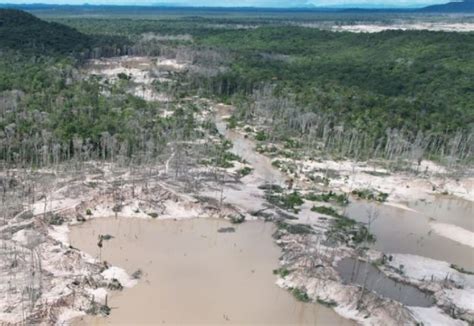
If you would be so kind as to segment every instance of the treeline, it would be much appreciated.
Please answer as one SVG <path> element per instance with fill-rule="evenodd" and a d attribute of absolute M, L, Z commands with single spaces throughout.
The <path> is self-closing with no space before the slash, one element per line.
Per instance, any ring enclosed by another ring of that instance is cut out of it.
<path fill-rule="evenodd" d="M 456 168 L 472 163 L 474 158 L 474 131 L 470 129 L 460 129 L 453 133 L 438 133 L 431 131 L 413 131 L 406 128 L 388 128 L 380 135 L 338 123 L 331 115 L 320 112 L 316 113 L 309 108 L 300 105 L 292 98 L 275 96 L 273 86 L 268 85 L 254 92 L 250 101 L 237 97 L 233 99 L 238 109 L 234 117 L 239 120 L 258 124 L 262 131 L 263 138 L 271 143 L 276 141 L 285 144 L 293 144 L 300 154 L 306 153 L 310 155 L 326 153 L 338 158 L 351 158 L 361 161 L 376 159 L 381 159 L 389 161 L 393 168 L 411 168 L 413 164 L 420 163 L 424 158 L 440 162 L 451 168 Z M 297 143 L 293 141 L 289 143 L 290 139 L 297 139 Z"/>
<path fill-rule="evenodd" d="M 55 22 L 47 22 L 23 11 L 12 9 L 0 9 L 0 56 L 18 56 L 20 60 L 26 57 L 64 57 L 68 56 L 81 60 L 102 56 L 110 56 L 126 54 L 128 50 L 133 44 L 127 38 L 116 35 L 84 34 L 71 27 Z"/>
<path fill-rule="evenodd" d="M 299 104 L 311 108 L 313 112 L 331 114 L 336 122 L 379 135 L 384 133 L 387 128 L 404 128 L 414 132 L 418 130 L 443 133 L 453 133 L 460 129 L 470 129 L 474 122 L 474 81 L 471 77 L 474 73 L 474 33 L 451 33 L 416 31 L 390 31 L 371 34 L 337 33 L 301 28 L 290 27 L 286 28 L 263 28 L 245 31 L 229 31 L 205 39 L 202 43 L 233 51 L 238 57 L 232 64 L 232 70 L 225 75 L 219 76 L 223 85 L 224 96 L 241 92 L 248 93 L 249 89 L 257 88 L 263 83 L 274 83 L 276 95 L 291 94 Z"/>
<path fill-rule="evenodd" d="M 443 162 L 452 166 L 458 163 L 471 164 L 474 157 L 474 78 L 474 33 L 452 33 L 417 31 L 391 31 L 373 34 L 335 33 L 302 28 L 262 28 L 244 31 L 228 31 L 203 39 L 201 43 L 231 52 L 234 59 L 229 70 L 204 82 L 195 79 L 197 88 L 236 103 L 240 109 L 237 117 L 245 121 L 258 121 L 265 117 L 269 132 L 277 141 L 297 136 L 305 146 L 312 146 L 342 157 L 350 157 L 359 159 L 382 158 L 393 161 L 400 160 L 419 161 L 428 158 Z"/>
<path fill-rule="evenodd" d="M 473 157 L 474 93 L 474 34 L 415 31 L 394 31 L 372 34 L 337 33 L 305 28 L 283 26 L 232 30 L 209 27 L 210 20 L 183 18 L 184 24 L 180 25 L 180 20 L 84 19 L 62 19 L 80 31 L 65 29 L 62 40 L 66 45 L 74 39 L 74 33 L 80 33 L 78 47 L 71 52 L 56 46 L 60 39 L 46 44 L 53 50 L 41 56 L 29 42 L 12 46 L 1 45 L 0 64 L 0 116 L 2 159 L 8 162 L 42 162 L 73 157 L 79 143 L 90 149 L 91 157 L 109 158 L 119 153 L 130 156 L 151 147 L 145 143 L 161 144 L 176 129 L 180 135 L 188 133 L 193 124 L 179 125 L 184 121 L 193 121 L 179 116 L 166 119 L 159 117 L 159 107 L 129 95 L 119 86 L 110 97 L 103 95 L 98 81 L 81 79 L 78 67 L 85 59 L 124 55 L 161 55 L 180 58 L 193 64 L 186 73 L 175 75 L 178 81 L 173 87 L 173 94 L 182 97 L 195 94 L 235 103 L 238 107 L 237 118 L 248 121 L 265 116 L 269 134 L 276 139 L 299 137 L 308 146 L 313 146 L 338 155 L 362 159 L 381 157 L 392 160 L 402 158 L 417 160 L 428 157 L 451 162 L 471 162 Z M 55 30 L 57 24 L 40 22 L 34 17 L 19 15 L 21 19 L 33 19 L 33 26 L 41 26 Z"/>
<path fill-rule="evenodd" d="M 104 85 L 96 78 L 87 78 L 66 58 L 37 57 L 33 60 L 13 56 L 0 58 L 0 115 L 0 161 L 12 166 L 46 166 L 72 159 L 82 161 L 95 159 L 108 160 L 116 160 L 119 156 L 123 160 L 133 159 L 137 162 L 170 154 L 167 146 L 171 143 L 197 139 L 202 136 L 201 126 L 194 117 L 196 109 L 185 103 L 179 105 L 171 116 L 163 117 L 164 105 L 145 101 L 128 93 L 130 80 L 122 80 L 116 85 Z"/>

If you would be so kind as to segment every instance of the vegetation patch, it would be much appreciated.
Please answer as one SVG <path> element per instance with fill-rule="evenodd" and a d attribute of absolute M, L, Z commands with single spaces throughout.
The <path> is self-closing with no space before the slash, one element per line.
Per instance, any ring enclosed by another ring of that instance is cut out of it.
<path fill-rule="evenodd" d="M 246 176 L 252 173 L 253 169 L 249 167 L 245 167 L 243 168 L 238 170 L 238 174 L 242 177 Z"/>
<path fill-rule="evenodd" d="M 277 221 L 276 224 L 278 230 L 284 230 L 291 234 L 300 234 L 304 235 L 305 234 L 314 234 L 314 230 L 313 229 L 310 225 L 304 224 L 293 224 L 282 221 Z"/>
<path fill-rule="evenodd" d="M 330 308 L 336 307 L 339 304 L 333 300 L 326 300 L 319 297 L 317 297 L 317 301 L 318 303 Z"/>
<path fill-rule="evenodd" d="M 237 126 L 237 119 L 233 114 L 230 118 L 226 119 L 227 123 L 227 128 L 230 129 L 235 129 Z"/>
<path fill-rule="evenodd" d="M 238 214 L 240 215 L 233 215 L 229 216 L 230 222 L 233 224 L 240 224 L 244 222 L 245 221 L 245 217 L 246 216 Z"/>
<path fill-rule="evenodd" d="M 333 202 L 338 204 L 342 206 L 345 206 L 349 204 L 349 202 L 347 194 L 338 194 L 332 191 L 329 191 L 329 192 L 318 194 L 313 193 L 309 193 L 305 195 L 305 199 L 312 201 L 323 202 Z"/>
<path fill-rule="evenodd" d="M 311 211 L 326 215 L 340 218 L 341 217 L 342 217 L 335 209 L 331 207 L 321 206 L 313 206 L 311 209 Z"/>
<path fill-rule="evenodd" d="M 123 290 L 123 286 L 122 285 L 117 279 L 113 278 L 107 285 L 107 288 L 110 290 L 119 291 Z"/>
<path fill-rule="evenodd" d="M 290 288 L 289 290 L 298 301 L 304 302 L 307 303 L 312 301 L 306 292 L 306 291 L 296 288 Z"/>
<path fill-rule="evenodd" d="M 111 308 L 106 304 L 101 304 L 94 301 L 92 301 L 91 304 L 90 308 L 86 310 L 86 313 L 90 315 L 98 315 L 107 316 L 110 314 L 111 310 Z"/>
<path fill-rule="evenodd" d="M 258 131 L 255 136 L 255 139 L 258 141 L 266 141 L 268 138 L 267 134 L 263 131 Z"/>
<path fill-rule="evenodd" d="M 297 213 L 299 212 L 298 206 L 302 205 L 304 202 L 303 198 L 300 193 L 294 191 L 288 194 L 282 193 L 277 193 L 270 191 L 266 191 L 266 195 L 265 197 L 268 202 L 280 208 Z"/>
<path fill-rule="evenodd" d="M 281 193 L 283 192 L 283 188 L 281 186 L 274 184 L 263 184 L 264 185 L 260 185 L 258 188 L 262 190 L 269 191 L 276 193 Z"/>
<path fill-rule="evenodd" d="M 366 189 L 360 189 L 358 190 L 354 190 L 352 191 L 352 195 L 360 199 L 368 200 L 372 201 L 385 202 L 389 195 L 390 194 L 374 190 Z"/>
<path fill-rule="evenodd" d="M 283 278 L 291 274 L 292 270 L 283 267 L 273 270 L 273 274 L 276 275 L 277 275 Z"/>
<path fill-rule="evenodd" d="M 455 264 L 451 264 L 450 267 L 461 273 L 469 275 L 474 275 L 474 272 L 467 270 L 460 266 Z"/>
<path fill-rule="evenodd" d="M 364 243 L 372 243 L 376 241 L 376 239 L 374 235 L 370 233 L 366 226 L 354 220 L 344 216 L 340 215 L 338 217 L 331 221 L 332 225 L 330 229 L 327 232 L 328 237 L 333 240 L 345 242 L 349 244 L 352 243 L 358 245 Z"/>
<path fill-rule="evenodd" d="M 50 225 L 58 226 L 62 225 L 65 221 L 65 219 L 61 216 L 58 214 L 51 214 L 49 217 L 48 221 Z"/>

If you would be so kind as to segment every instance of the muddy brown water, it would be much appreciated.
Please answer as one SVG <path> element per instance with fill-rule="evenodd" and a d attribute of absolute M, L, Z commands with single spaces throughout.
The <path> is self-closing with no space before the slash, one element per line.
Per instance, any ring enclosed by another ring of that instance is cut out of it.
<path fill-rule="evenodd" d="M 345 258 L 340 261 L 336 268 L 344 282 L 345 283 L 353 284 L 354 283 L 369 290 L 374 292 L 383 297 L 392 299 L 402 303 L 407 306 L 428 307 L 432 306 L 434 304 L 434 300 L 431 295 L 423 292 L 415 287 L 398 282 L 386 276 L 385 274 L 369 263 L 351 258 Z"/>
<path fill-rule="evenodd" d="M 448 197 L 444 198 L 438 196 L 427 202 L 421 201 L 410 203 L 406 206 L 416 210 L 416 212 L 380 204 L 354 200 L 346 209 L 345 214 L 359 222 L 368 223 L 370 214 L 378 215 L 371 225 L 371 231 L 378 237 L 374 247 L 386 253 L 398 253 L 419 255 L 456 264 L 470 270 L 474 270 L 474 249 L 468 246 L 437 234 L 430 228 L 430 222 L 438 222 L 452 224 L 473 231 L 474 215 L 472 202 Z"/>
<path fill-rule="evenodd" d="M 474 233 L 474 202 L 450 196 L 440 196 L 432 196 L 429 200 L 421 200 L 413 202 L 408 202 L 407 206 L 439 222 L 452 224 L 470 231 Z"/>
<path fill-rule="evenodd" d="M 235 227 L 235 232 L 221 233 L 219 229 L 231 226 L 227 221 L 212 219 L 199 219 L 178 221 L 168 220 L 151 220 L 106 218 L 93 220 L 72 228 L 70 236 L 71 244 L 94 256 L 98 256 L 97 239 L 99 234 L 109 234 L 115 237 L 105 243 L 101 254 L 103 259 L 132 273 L 138 269 L 143 270 L 143 276 L 135 287 L 111 294 L 109 302 L 113 312 L 107 317 L 87 317 L 75 321 L 75 324 L 124 324 L 128 325 L 145 324 L 268 324 L 353 325 L 351 321 L 345 320 L 332 310 L 317 304 L 307 304 L 299 302 L 289 293 L 275 285 L 276 278 L 271 271 L 278 267 L 278 259 L 281 253 L 271 237 L 274 228 L 273 224 L 261 222 L 247 222 Z"/>

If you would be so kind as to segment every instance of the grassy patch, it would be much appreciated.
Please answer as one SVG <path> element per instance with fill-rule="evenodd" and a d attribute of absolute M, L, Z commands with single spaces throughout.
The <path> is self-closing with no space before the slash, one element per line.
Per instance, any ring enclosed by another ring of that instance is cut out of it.
<path fill-rule="evenodd" d="M 323 206 L 313 206 L 311 209 L 311 211 L 326 215 L 332 216 L 335 217 L 341 217 L 341 216 L 334 208 Z"/>
<path fill-rule="evenodd" d="M 381 202 L 385 202 L 389 195 L 388 193 L 381 192 L 377 191 L 373 191 L 369 189 L 357 189 L 352 191 L 352 195 L 360 199 L 370 200 L 375 201 Z"/>
<path fill-rule="evenodd" d="M 474 275 L 474 272 L 467 270 L 460 266 L 455 264 L 451 264 L 450 267 L 461 273 L 470 275 Z"/>
<path fill-rule="evenodd" d="M 340 205 L 345 206 L 349 204 L 349 202 L 347 194 L 337 194 L 331 191 L 329 191 L 331 192 L 318 194 L 310 193 L 305 196 L 305 199 L 312 201 L 325 202 L 334 202 Z"/>
<path fill-rule="evenodd" d="M 235 129 L 237 126 L 237 120 L 235 116 L 231 116 L 231 117 L 227 119 L 227 128 L 230 129 Z"/>
<path fill-rule="evenodd" d="M 230 168 L 234 167 L 233 161 L 237 161 L 241 162 L 242 160 L 239 156 L 228 151 L 226 151 L 217 157 L 211 160 L 211 164 L 221 168 Z"/>
<path fill-rule="evenodd" d="M 324 186 L 328 186 L 330 183 L 330 179 L 326 177 L 324 177 L 317 175 L 310 175 L 309 178 L 312 181 L 319 184 L 323 184 Z"/>
<path fill-rule="evenodd" d="M 283 278 L 291 274 L 292 270 L 287 269 L 287 268 L 282 267 L 274 270 L 273 269 L 273 273 L 274 275 L 278 275 Z"/>
<path fill-rule="evenodd" d="M 238 170 L 238 174 L 242 177 L 249 175 L 253 170 L 253 169 L 249 167 L 245 167 L 243 168 Z"/>
<path fill-rule="evenodd" d="M 255 139 L 258 141 L 264 141 L 268 139 L 268 138 L 267 134 L 263 131 L 258 131 L 256 134 Z"/>
<path fill-rule="evenodd" d="M 269 191 L 277 193 L 281 193 L 283 192 L 283 188 L 281 186 L 273 184 L 265 184 L 258 187 L 258 188 L 262 190 Z"/>
<path fill-rule="evenodd" d="M 266 193 L 266 200 L 270 203 L 280 208 L 296 213 L 300 212 L 297 206 L 303 205 L 304 201 L 300 194 L 295 191 L 288 194 L 284 194 L 269 192 Z"/>
<path fill-rule="evenodd" d="M 293 295 L 298 301 L 305 302 L 310 302 L 311 300 L 306 292 L 297 288 L 290 288 L 290 290 Z"/>
<path fill-rule="evenodd" d="M 65 221 L 65 219 L 61 216 L 57 214 L 53 214 L 49 216 L 49 221 L 48 221 L 50 225 L 54 225 L 57 226 L 62 225 Z"/>
<path fill-rule="evenodd" d="M 290 149 L 294 149 L 301 148 L 301 143 L 294 139 L 288 138 L 283 140 L 284 142 L 284 147 Z"/>

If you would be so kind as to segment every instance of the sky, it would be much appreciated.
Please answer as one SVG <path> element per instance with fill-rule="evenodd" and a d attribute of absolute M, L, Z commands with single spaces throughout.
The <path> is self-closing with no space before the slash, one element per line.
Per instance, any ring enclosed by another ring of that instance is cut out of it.
<path fill-rule="evenodd" d="M 362 7 L 366 8 L 395 7 L 421 7 L 429 5 L 449 2 L 449 0 L 236 0 L 145 0 L 55 0 L 0 0 L 0 3 L 37 3 L 60 4 L 84 4 L 82 3 L 97 4 L 128 5 L 151 5 L 155 4 L 184 5 L 196 6 L 241 7 L 301 7 L 305 6 L 328 7 Z"/>

